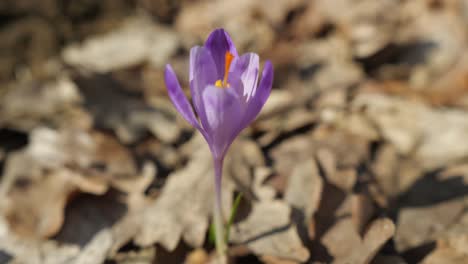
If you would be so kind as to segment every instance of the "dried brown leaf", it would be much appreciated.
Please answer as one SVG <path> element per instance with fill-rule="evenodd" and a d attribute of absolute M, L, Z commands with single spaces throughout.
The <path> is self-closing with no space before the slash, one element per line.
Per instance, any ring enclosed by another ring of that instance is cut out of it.
<path fill-rule="evenodd" d="M 375 94 L 361 94 L 356 99 L 353 104 L 356 109 L 365 109 L 364 114 L 374 125 L 378 127 L 382 137 L 392 143 L 400 154 L 407 155 L 411 153 L 416 158 L 425 169 L 433 169 L 468 156 L 468 147 L 463 144 L 458 144 L 466 138 L 468 129 L 467 113 L 457 110 L 430 109 L 427 105 L 398 98 Z"/>
<path fill-rule="evenodd" d="M 65 62 L 71 65 L 86 68 L 84 69 L 103 73 L 140 64 L 147 60 L 156 66 L 163 66 L 168 59 L 177 49 L 177 35 L 161 26 L 158 26 L 147 17 L 143 16 L 139 16 L 126 19 L 120 28 L 105 34 L 98 36 L 89 38 L 81 45 L 72 45 L 65 48 L 62 53 Z"/>
<path fill-rule="evenodd" d="M 463 202 L 459 200 L 452 200 L 425 207 L 403 208 L 399 213 L 395 238 L 395 244 L 398 251 L 403 251 L 431 241 L 436 237 L 441 235 L 457 218 L 460 215 L 464 208 Z"/>
<path fill-rule="evenodd" d="M 439 246 L 438 244 L 437 248 L 424 258 L 421 262 L 421 264 L 437 264 L 442 263 L 459 264 L 463 264 L 468 262 L 468 255 L 461 253 L 457 251 L 452 248 L 441 245 Z"/>
<path fill-rule="evenodd" d="M 346 254 L 338 256 L 334 255 L 336 258 L 334 263 L 369 263 L 376 254 L 379 249 L 384 245 L 384 243 L 392 237 L 395 231 L 395 227 L 392 220 L 385 218 L 375 220 L 371 223 L 362 240 L 358 238 L 357 233 L 353 234 L 355 244 L 348 245 L 348 249 L 346 250 Z M 346 240 L 346 242 L 342 241 L 341 243 L 348 243 L 352 241 Z M 349 231 L 345 233 L 350 234 Z"/>
<path fill-rule="evenodd" d="M 165 143 L 172 143 L 177 139 L 181 132 L 181 128 L 176 125 L 176 111 L 171 107 L 169 111 L 166 105 L 152 105 L 140 94 L 131 94 L 126 91 L 126 85 L 107 74 L 94 74 L 85 76 L 77 76 L 74 80 L 86 102 L 86 107 L 93 117 L 95 126 L 96 126 L 114 131 L 120 141 L 124 143 L 135 143 L 145 138 L 149 132 Z"/>
<path fill-rule="evenodd" d="M 23 83 L 16 83 L 4 92 L 0 94 L 0 126 L 27 132 L 46 123 L 52 126 L 60 127 L 61 126 L 67 127 L 90 128 L 92 121 L 90 116 L 77 106 L 82 102 L 82 98 L 75 84 L 66 75 L 61 77 L 51 81 L 43 83 L 33 83 L 29 82 Z"/>
<path fill-rule="evenodd" d="M 319 206 L 322 197 L 323 185 L 323 181 L 319 173 L 316 163 L 314 159 L 309 159 L 302 163 L 298 164 L 294 169 L 288 181 L 288 186 L 286 190 L 284 198 L 293 208 L 298 209 L 303 213 L 303 224 L 312 229 L 312 219 Z M 314 233 L 314 230 L 309 230 L 309 233 Z"/>
<path fill-rule="evenodd" d="M 273 256 L 293 261 L 304 262 L 309 258 L 309 251 L 303 245 L 297 233 L 296 228 L 290 221 L 290 217 L 291 209 L 284 203 L 280 201 L 261 201 L 258 203 L 254 203 L 251 214 L 244 220 L 233 226 L 230 237 L 232 242 L 237 243 L 244 243 L 257 255 L 263 256 L 264 255 Z"/>
<path fill-rule="evenodd" d="M 331 183 L 341 189 L 347 191 L 351 191 L 354 186 L 357 179 L 357 174 L 355 168 L 351 168 L 338 170 L 337 167 L 337 158 L 331 150 L 327 148 L 319 148 L 316 153 L 317 160 L 319 163 L 325 174 L 326 179 Z"/>
<path fill-rule="evenodd" d="M 369 221 L 373 215 L 375 209 L 371 198 L 368 193 L 353 193 L 351 196 L 351 216 L 356 229 L 359 234 L 362 234 Z"/>
<path fill-rule="evenodd" d="M 203 144 L 199 149 L 192 153 L 192 158 L 186 167 L 170 175 L 168 180 L 158 199 L 151 203 L 142 216 L 142 228 L 135 238 L 136 244 L 144 246 L 159 243 L 164 246 L 167 250 L 171 251 L 175 249 L 182 237 L 188 245 L 195 247 L 200 247 L 204 241 L 209 222 L 209 218 L 212 212 L 214 197 L 214 179 L 212 157 L 207 145 Z M 223 193 L 223 197 L 226 210 L 231 200 L 232 185 L 226 180 L 224 180 Z M 195 141 L 204 142 L 200 135 L 193 140 Z"/>

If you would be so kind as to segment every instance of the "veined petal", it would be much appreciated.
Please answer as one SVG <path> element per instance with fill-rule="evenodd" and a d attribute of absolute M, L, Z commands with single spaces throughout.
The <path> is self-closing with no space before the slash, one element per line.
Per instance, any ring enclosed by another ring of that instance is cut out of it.
<path fill-rule="evenodd" d="M 230 51 L 229 52 L 236 57 L 238 56 L 237 51 L 229 35 L 225 30 L 221 29 L 216 29 L 210 34 L 205 43 L 205 46 L 211 53 L 217 69 L 218 70 L 216 78 L 222 80 L 224 75 L 225 61 L 226 52 Z"/>
<path fill-rule="evenodd" d="M 196 46 L 191 49 L 190 54 L 190 88 L 191 92 L 192 100 L 196 113 L 203 124 L 206 119 L 205 107 L 202 98 L 203 92 L 207 86 L 212 85 L 216 82 L 217 71 L 213 59 L 209 50 L 204 47 Z M 208 133 L 206 137 L 210 137 Z"/>
<path fill-rule="evenodd" d="M 186 121 L 196 128 L 200 130 L 200 126 L 193 111 L 192 107 L 188 101 L 187 98 L 183 92 L 181 87 L 175 74 L 171 66 L 168 63 L 165 70 L 165 81 L 168 91 L 169 97 L 179 113 L 183 116 Z"/>
<path fill-rule="evenodd" d="M 258 74 L 259 70 L 259 58 L 257 54 L 253 53 L 247 53 L 239 57 L 235 58 L 229 74 L 229 82 L 239 95 L 243 98 L 246 103 L 255 92 L 257 87 Z M 242 85 L 237 84 L 238 80 L 242 82 Z"/>
<path fill-rule="evenodd" d="M 213 83 L 217 80 L 218 70 L 212 56 L 211 51 L 207 48 L 203 46 L 193 46 L 190 51 L 190 65 L 189 78 L 190 82 L 195 79 L 204 87 L 209 84 Z M 203 75 L 199 75 L 201 72 Z M 202 83 L 205 82 L 205 84 Z"/>
<path fill-rule="evenodd" d="M 249 125 L 256 117 L 259 113 L 268 98 L 270 94 L 273 82 L 273 76 L 274 74 L 273 67 L 270 61 L 266 61 L 262 74 L 262 78 L 258 86 L 247 103 L 248 105 L 243 118 L 241 125 L 242 129 Z"/>
<path fill-rule="evenodd" d="M 212 151 L 214 156 L 218 158 L 222 158 L 234 139 L 240 131 L 239 127 L 240 127 L 243 115 L 243 108 L 236 92 L 231 89 L 220 89 L 213 85 L 205 88 L 203 95 L 203 101 L 206 113 L 206 120 L 201 119 L 202 124 L 207 133 L 211 135 L 211 142 L 208 142 Z"/>

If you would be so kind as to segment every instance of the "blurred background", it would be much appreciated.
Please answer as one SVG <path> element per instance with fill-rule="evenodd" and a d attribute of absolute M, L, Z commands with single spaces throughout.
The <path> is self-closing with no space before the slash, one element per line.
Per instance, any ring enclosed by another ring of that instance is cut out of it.
<path fill-rule="evenodd" d="M 213 263 L 213 246 L 208 237 L 213 195 L 213 174 L 210 153 L 202 137 L 181 118 L 168 98 L 163 78 L 164 65 L 171 64 L 188 96 L 189 49 L 195 45 L 201 45 L 212 30 L 221 27 L 229 32 L 240 53 L 257 52 L 262 64 L 268 59 L 274 63 L 275 75 L 272 94 L 257 120 L 241 134 L 229 151 L 224 170 L 223 195 L 226 218 L 236 194 L 243 194 L 230 234 L 229 263 L 262 263 L 279 264 L 302 263 L 468 263 L 468 51 L 467 47 L 468 0 L 273 0 L 269 1 L 119 0 L 1 0 L 0 5 L 0 263 Z"/>

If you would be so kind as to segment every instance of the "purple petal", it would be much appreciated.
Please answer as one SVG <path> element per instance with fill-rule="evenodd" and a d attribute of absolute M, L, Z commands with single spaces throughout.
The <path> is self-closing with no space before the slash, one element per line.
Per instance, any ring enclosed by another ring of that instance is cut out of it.
<path fill-rule="evenodd" d="M 206 118 L 205 107 L 202 98 L 203 92 L 208 86 L 213 85 L 216 81 L 216 70 L 214 62 L 210 52 L 207 48 L 198 46 L 191 48 L 190 55 L 190 86 L 193 104 L 196 112 L 199 118 L 202 123 L 206 123 Z"/>
<path fill-rule="evenodd" d="M 205 46 L 211 53 L 217 69 L 218 69 L 217 75 L 217 79 L 223 79 L 224 75 L 225 63 L 225 57 L 227 50 L 236 57 L 238 57 L 238 54 L 234 45 L 228 33 L 223 29 L 215 29 L 209 36 L 205 43 Z"/>
<path fill-rule="evenodd" d="M 200 127 L 192 108 L 185 95 L 171 66 L 168 63 L 165 70 L 165 81 L 168 91 L 169 97 L 179 113 L 183 116 L 186 121 L 196 128 L 200 130 Z"/>
<path fill-rule="evenodd" d="M 239 96 L 243 98 L 244 102 L 247 102 L 255 92 L 257 87 L 258 74 L 259 68 L 259 58 L 257 54 L 253 53 L 248 53 L 236 58 L 235 58 L 232 64 L 231 69 L 229 75 L 229 82 L 239 95 Z M 236 82 L 242 81 L 242 85 L 240 85 Z"/>
<path fill-rule="evenodd" d="M 228 88 L 219 88 L 213 85 L 205 88 L 203 95 L 203 100 L 206 112 L 206 120 L 201 119 L 202 124 L 207 133 L 211 135 L 211 142 L 209 142 L 211 150 L 216 158 L 223 158 L 229 146 L 240 131 L 239 127 L 240 127 L 243 115 L 243 108 L 236 92 Z"/>
<path fill-rule="evenodd" d="M 206 84 L 213 84 L 217 79 L 217 74 L 216 64 L 215 64 L 210 50 L 203 46 L 193 46 L 190 51 L 190 65 L 189 78 L 190 82 L 197 78 L 199 82 L 206 82 Z M 204 74 L 203 76 L 199 76 L 200 73 L 206 73 L 209 71 L 210 74 Z"/>
<path fill-rule="evenodd" d="M 251 98 L 248 102 L 247 110 L 245 111 L 244 118 L 241 125 L 242 129 L 249 125 L 256 117 L 259 113 L 269 96 L 271 91 L 273 80 L 274 70 L 273 72 L 273 67 L 270 61 L 266 61 L 262 74 L 262 78 L 259 85 L 255 91 Z"/>

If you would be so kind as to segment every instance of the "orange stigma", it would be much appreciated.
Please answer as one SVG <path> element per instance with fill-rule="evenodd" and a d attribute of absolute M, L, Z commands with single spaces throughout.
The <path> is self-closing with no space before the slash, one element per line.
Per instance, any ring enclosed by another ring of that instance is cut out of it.
<path fill-rule="evenodd" d="M 229 86 L 228 82 L 228 78 L 230 66 L 234 57 L 234 55 L 228 51 L 225 54 L 225 68 L 224 77 L 222 81 L 221 80 L 217 80 L 215 83 L 215 86 L 222 88 L 230 87 Z"/>

